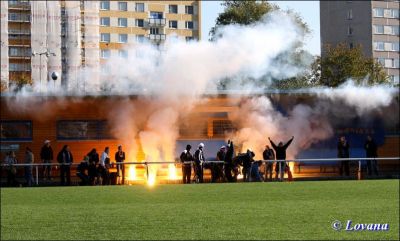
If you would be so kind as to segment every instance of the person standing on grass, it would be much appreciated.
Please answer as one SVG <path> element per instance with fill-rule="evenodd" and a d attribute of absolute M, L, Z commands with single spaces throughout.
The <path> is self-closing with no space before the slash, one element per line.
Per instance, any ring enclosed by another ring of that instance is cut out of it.
<path fill-rule="evenodd" d="M 88 173 L 89 167 L 88 160 L 89 160 L 88 156 L 85 156 L 82 162 L 77 166 L 77 170 L 76 174 L 81 180 L 80 185 L 83 186 L 84 186 L 90 183 L 89 181 L 89 177 Z"/>
<path fill-rule="evenodd" d="M 31 187 L 33 183 L 32 166 L 30 165 L 29 166 L 25 166 L 25 176 L 26 182 L 28 187 Z M 34 155 L 32 151 L 29 147 L 26 147 L 25 158 L 25 163 L 27 164 L 33 164 L 34 162 Z"/>
<path fill-rule="evenodd" d="M 18 163 L 17 162 L 17 161 L 15 153 L 13 151 L 9 151 L 11 152 L 8 152 L 5 158 L 4 162 L 7 166 L 7 186 L 17 186 L 18 182 L 16 180 L 17 168 L 13 165 Z"/>
<path fill-rule="evenodd" d="M 377 150 L 377 146 L 375 142 L 371 136 L 369 135 L 368 134 L 367 139 L 364 145 L 364 148 L 366 152 L 366 157 L 369 158 L 376 158 L 378 157 Z M 368 175 L 370 176 L 374 173 L 377 177 L 378 175 L 377 160 L 367 160 Z"/>
<path fill-rule="evenodd" d="M 233 160 L 234 150 L 234 146 L 232 141 L 228 140 L 227 150 L 225 155 L 224 166 L 224 170 L 225 176 L 228 182 L 234 182 L 235 180 L 236 179 L 232 176 L 232 172 L 234 167 Z"/>
<path fill-rule="evenodd" d="M 68 145 L 64 145 L 64 146 L 57 156 L 57 161 L 61 164 L 60 169 L 60 173 L 61 185 L 65 185 L 69 186 L 71 184 L 70 179 L 70 167 L 73 162 L 73 156 Z"/>
<path fill-rule="evenodd" d="M 51 164 L 53 160 L 53 152 L 52 148 L 50 144 L 50 140 L 46 140 L 45 139 L 44 144 L 41 149 L 40 155 L 41 159 L 44 164 Z M 45 165 L 43 168 L 43 178 L 46 179 L 51 180 L 51 165 Z"/>
<path fill-rule="evenodd" d="M 198 148 L 194 154 L 195 170 L 196 177 L 195 180 L 198 183 L 203 183 L 203 165 L 205 160 L 203 151 L 204 145 L 203 143 L 200 143 L 198 147 Z"/>
<path fill-rule="evenodd" d="M 220 179 L 222 180 L 224 179 L 223 168 L 223 164 L 219 163 L 213 163 L 213 167 L 214 175 L 212 175 L 212 182 L 217 182 L 219 178 Z M 222 163 L 225 159 L 226 153 L 226 146 L 221 146 L 220 150 L 217 152 L 216 159 L 218 161 L 222 161 Z"/>
<path fill-rule="evenodd" d="M 339 139 L 337 146 L 338 156 L 338 158 L 348 158 L 350 157 L 349 148 L 349 144 L 345 137 L 346 136 L 341 136 Z M 346 175 L 344 176 L 349 176 L 350 174 L 350 161 L 348 160 L 344 161 L 341 161 L 340 174 L 341 176 Z"/>
<path fill-rule="evenodd" d="M 277 145 L 268 137 L 269 140 L 272 146 L 275 151 L 276 155 L 276 159 L 277 161 L 282 160 L 279 162 L 277 162 L 276 169 L 276 178 L 278 178 L 278 174 L 280 171 L 280 180 L 283 180 L 284 176 L 284 172 L 286 167 L 286 162 L 283 160 L 286 160 L 286 151 L 288 147 L 292 142 L 294 138 L 294 136 L 292 136 L 292 138 L 285 144 L 284 145 L 282 141 Z"/>
<path fill-rule="evenodd" d="M 88 168 L 89 184 L 91 185 L 95 185 L 97 180 L 98 183 L 99 175 L 97 169 L 97 164 L 98 164 L 100 159 L 96 149 L 94 148 L 87 154 L 89 167 Z"/>
<path fill-rule="evenodd" d="M 120 180 L 119 179 L 120 183 L 118 183 L 123 185 L 125 180 L 125 166 L 122 164 L 117 164 L 117 174 Z M 118 150 L 115 154 L 115 161 L 118 162 L 124 162 L 125 158 L 125 152 L 122 151 L 122 145 L 120 145 L 118 146 Z"/>
<path fill-rule="evenodd" d="M 186 147 L 186 149 L 182 152 L 180 156 L 180 160 L 182 164 L 182 173 L 183 183 L 186 184 L 190 184 L 191 172 L 191 164 L 193 160 L 193 157 L 191 153 L 190 154 L 191 147 L 192 146 L 188 144 Z"/>
<path fill-rule="evenodd" d="M 101 155 L 98 169 L 101 176 L 102 181 L 102 185 L 108 185 L 109 183 L 109 179 L 108 166 L 110 162 L 109 151 L 109 147 L 105 147 L 105 149 L 103 153 Z"/>
<path fill-rule="evenodd" d="M 271 162 L 266 162 L 265 167 L 265 180 L 267 180 L 272 181 L 273 165 L 275 163 Z M 270 145 L 266 145 L 263 154 L 263 159 L 266 160 L 275 160 L 275 154 L 273 150 L 268 146 Z M 268 176 L 269 174 L 269 178 Z"/>

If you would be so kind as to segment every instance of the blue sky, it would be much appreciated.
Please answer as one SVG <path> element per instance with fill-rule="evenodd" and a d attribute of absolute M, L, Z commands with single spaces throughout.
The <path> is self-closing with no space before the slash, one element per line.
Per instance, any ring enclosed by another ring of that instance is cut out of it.
<path fill-rule="evenodd" d="M 311 36 L 307 39 L 305 48 L 312 54 L 316 55 L 320 55 L 320 35 L 319 12 L 319 1 L 271 1 L 269 2 L 277 4 L 280 8 L 285 9 L 292 9 L 297 12 L 302 16 L 304 20 L 309 26 L 312 31 Z M 221 6 L 221 1 L 202 1 L 202 38 L 207 40 L 209 31 L 215 24 L 215 20 L 219 13 L 223 11 L 223 6 Z"/>

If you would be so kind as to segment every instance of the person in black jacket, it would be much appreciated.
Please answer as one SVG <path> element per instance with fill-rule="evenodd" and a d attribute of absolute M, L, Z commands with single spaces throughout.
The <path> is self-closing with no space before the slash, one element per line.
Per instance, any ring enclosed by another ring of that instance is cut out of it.
<path fill-rule="evenodd" d="M 366 157 L 369 158 L 376 158 L 378 157 L 377 150 L 377 146 L 375 142 L 371 136 L 369 135 L 368 134 L 367 139 L 364 145 L 364 149 L 366 150 Z M 372 175 L 372 173 L 373 173 L 378 176 L 377 160 L 367 160 L 368 175 Z"/>
<path fill-rule="evenodd" d="M 186 147 L 186 149 L 181 153 L 180 158 L 182 165 L 182 171 L 183 183 L 186 184 L 190 184 L 191 172 L 191 164 L 193 160 L 193 157 L 191 153 L 190 154 L 191 147 L 192 146 L 188 144 Z"/>
<path fill-rule="evenodd" d="M 94 185 L 96 182 L 98 178 L 97 165 L 99 162 L 99 154 L 98 154 L 96 149 L 94 148 L 87 154 L 88 160 L 88 165 L 89 163 L 88 171 L 89 181 L 90 185 Z"/>
<path fill-rule="evenodd" d="M 121 164 L 117 164 L 117 175 L 120 177 L 121 181 L 120 185 L 121 183 L 123 186 L 125 179 L 125 165 Z M 115 154 L 115 161 L 118 162 L 124 162 L 125 158 L 125 152 L 122 151 L 122 146 L 120 145 L 118 146 L 118 150 Z"/>
<path fill-rule="evenodd" d="M 278 173 L 280 173 L 280 179 L 283 180 L 284 176 L 284 171 L 286 166 L 286 162 L 283 160 L 286 160 L 286 150 L 288 147 L 292 142 L 294 138 L 294 136 L 292 136 L 292 138 L 285 144 L 282 143 L 284 142 L 279 142 L 279 144 L 277 145 L 268 137 L 269 140 L 274 150 L 275 150 L 276 158 L 277 161 L 282 160 L 281 162 L 277 162 L 276 168 L 276 178 L 278 178 Z"/>
<path fill-rule="evenodd" d="M 51 164 L 53 159 L 53 151 L 51 146 L 50 145 L 50 140 L 45 140 L 44 143 L 43 147 L 41 149 L 40 155 L 41 159 L 44 164 Z M 44 179 L 52 180 L 51 179 L 51 166 L 49 165 L 44 165 L 43 168 L 42 175 Z"/>
<path fill-rule="evenodd" d="M 345 136 L 341 136 L 339 139 L 337 147 L 338 153 L 338 158 L 349 158 L 350 154 L 349 153 L 349 144 L 346 139 Z M 349 176 L 350 174 L 350 161 L 346 160 L 347 161 L 341 161 L 340 171 L 340 175 L 344 175 Z"/>
<path fill-rule="evenodd" d="M 200 143 L 198 147 L 198 148 L 194 154 L 195 170 L 196 177 L 195 180 L 198 183 L 203 183 L 203 165 L 205 160 L 203 151 L 204 145 L 203 143 Z"/>
<path fill-rule="evenodd" d="M 61 185 L 65 185 L 69 186 L 70 184 L 70 166 L 72 162 L 73 164 L 73 156 L 68 145 L 64 145 L 63 149 L 58 153 L 57 157 L 57 161 L 61 164 L 60 171 Z M 66 183 L 65 181 L 66 178 Z"/>
<path fill-rule="evenodd" d="M 233 166 L 233 162 L 234 146 L 232 141 L 228 140 L 227 150 L 225 156 L 224 164 L 224 168 L 225 176 L 228 182 L 234 182 L 235 180 L 233 176 L 232 175 Z"/>
<path fill-rule="evenodd" d="M 263 160 L 275 160 L 275 154 L 273 150 L 268 146 L 270 145 L 266 145 L 265 149 L 263 153 Z M 273 181 L 272 180 L 273 164 L 275 163 L 271 162 L 267 162 L 265 166 L 265 180 Z M 269 177 L 268 179 L 268 175 L 269 173 Z"/>
<path fill-rule="evenodd" d="M 255 161 L 253 159 L 255 155 L 254 152 L 250 149 L 248 149 L 245 154 L 241 156 L 242 160 L 243 170 L 242 168 L 243 180 L 245 182 L 250 182 L 251 167 L 253 162 Z"/>
<path fill-rule="evenodd" d="M 223 180 L 224 176 L 223 171 L 223 164 L 219 163 L 212 163 L 212 182 L 214 183 L 218 181 L 219 179 Z M 226 151 L 226 147 L 224 144 L 217 153 L 216 158 L 217 161 L 222 161 L 222 163 L 225 159 Z"/>

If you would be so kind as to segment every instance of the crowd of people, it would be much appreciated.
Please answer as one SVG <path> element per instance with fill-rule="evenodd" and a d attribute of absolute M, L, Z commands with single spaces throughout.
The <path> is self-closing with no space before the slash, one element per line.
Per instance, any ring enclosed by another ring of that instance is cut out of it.
<path fill-rule="evenodd" d="M 211 172 L 211 182 L 236 182 L 241 173 L 244 182 L 249 182 L 272 181 L 274 171 L 276 180 L 282 181 L 286 172 L 289 180 L 292 181 L 292 174 L 288 164 L 285 162 L 287 149 L 295 138 L 293 137 L 285 143 L 281 141 L 277 145 L 268 137 L 269 142 L 266 146 L 262 154 L 263 160 L 271 160 L 266 162 L 259 160 L 254 160 L 255 154 L 250 148 L 244 153 L 239 153 L 234 157 L 234 146 L 233 142 L 229 140 L 226 145 L 223 145 L 216 154 L 216 161 L 206 161 L 204 154 L 205 145 L 201 142 L 193 154 L 191 153 L 192 145 L 187 145 L 185 150 L 180 154 L 180 161 L 182 165 L 182 177 L 183 183 L 200 183 L 204 182 L 204 170 L 208 168 Z M 111 162 L 110 152 L 110 148 L 106 147 L 100 156 L 95 148 L 90 151 L 77 166 L 76 174 L 80 179 L 80 185 L 98 185 L 121 184 L 125 184 L 125 166 L 122 164 L 125 160 L 125 154 L 120 144 L 117 151 L 114 156 L 114 162 Z M 71 165 L 74 161 L 73 155 L 68 145 L 63 146 L 57 155 L 56 159 L 58 164 L 54 165 L 53 160 L 54 158 L 50 140 L 45 140 L 40 152 L 40 158 L 43 164 L 42 169 L 42 176 L 43 180 L 52 180 L 52 167 L 60 168 L 60 185 L 71 185 Z M 4 162 L 7 174 L 7 186 L 16 186 L 20 185 L 16 179 L 17 169 L 15 165 L 18 163 L 15 152 L 11 151 L 6 154 Z M 340 136 L 337 146 L 337 158 L 350 158 L 350 145 L 344 136 Z M 371 136 L 367 136 L 364 146 L 367 158 L 378 158 L 377 145 Z M 378 175 L 378 165 L 376 159 L 367 160 L 367 167 L 368 175 Z M 33 184 L 32 165 L 26 165 L 24 169 L 26 185 L 31 187 Z M 350 176 L 350 160 L 340 161 L 340 175 L 345 176 Z M 25 164 L 34 164 L 35 160 L 34 154 L 30 148 L 26 146 L 25 155 Z M 260 167 L 264 164 L 264 173 L 260 172 Z"/>

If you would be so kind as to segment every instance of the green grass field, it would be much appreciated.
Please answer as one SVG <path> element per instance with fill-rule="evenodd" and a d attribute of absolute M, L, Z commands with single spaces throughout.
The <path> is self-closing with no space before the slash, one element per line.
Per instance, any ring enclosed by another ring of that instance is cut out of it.
<path fill-rule="evenodd" d="M 1 240 L 14 239 L 126 239 L 199 239 L 216 240 L 255 239 L 259 240 L 272 239 L 312 239 L 316 240 L 327 239 L 386 239 L 399 240 L 399 180 L 386 180 L 366 181 L 323 181 L 284 183 L 248 183 L 185 185 L 159 185 L 151 188 L 146 186 L 64 187 L 34 188 L 1 188 Z M 380 232 L 363 231 L 353 232 L 332 230 L 331 223 L 336 219 L 344 224 L 349 218 L 355 223 L 389 223 L 391 230 Z"/>

